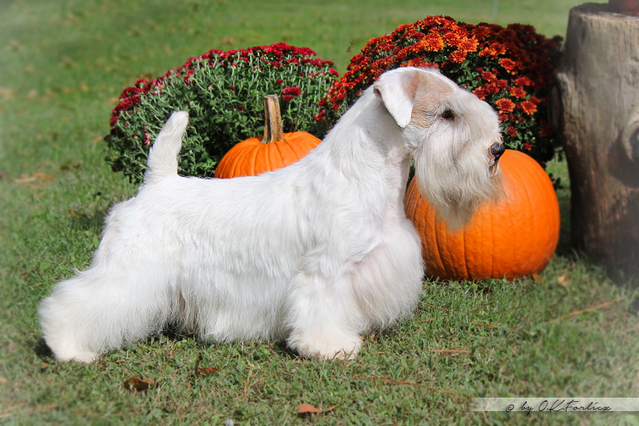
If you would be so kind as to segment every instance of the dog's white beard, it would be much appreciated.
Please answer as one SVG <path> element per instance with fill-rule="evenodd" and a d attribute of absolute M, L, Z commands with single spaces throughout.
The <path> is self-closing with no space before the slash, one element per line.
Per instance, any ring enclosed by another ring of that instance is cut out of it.
<path fill-rule="evenodd" d="M 420 192 L 436 209 L 440 218 L 446 222 L 451 230 L 458 230 L 469 225 L 476 210 L 483 203 L 495 200 L 501 193 L 499 176 L 493 176 L 490 170 L 486 165 L 486 153 L 482 151 L 488 144 L 484 141 L 477 140 L 462 146 L 454 145 L 445 146 L 437 142 L 448 139 L 439 138 L 435 135 L 430 135 L 418 146 L 413 155 L 415 162 L 415 174 Z M 468 129 L 461 127 L 454 129 L 461 134 L 453 139 L 457 141 L 466 141 L 470 139 L 464 134 Z M 440 128 L 435 128 L 431 132 L 435 132 Z"/>

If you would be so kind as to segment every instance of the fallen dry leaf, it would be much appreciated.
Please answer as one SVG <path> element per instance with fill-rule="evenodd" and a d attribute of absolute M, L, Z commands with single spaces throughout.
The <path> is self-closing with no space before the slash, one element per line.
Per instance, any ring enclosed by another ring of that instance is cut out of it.
<path fill-rule="evenodd" d="M 40 181 L 41 182 L 54 180 L 52 179 L 56 178 L 53 176 L 38 172 L 30 176 L 26 175 L 22 175 L 19 179 L 15 179 L 14 182 L 20 184 L 29 184 Z"/>
<path fill-rule="evenodd" d="M 202 375 L 210 375 L 215 373 L 219 371 L 219 369 L 214 367 L 205 367 L 207 368 L 202 368 L 198 369 L 198 373 Z"/>
<path fill-rule="evenodd" d="M 79 163 L 75 164 L 68 165 L 66 164 L 60 166 L 60 170 L 65 171 L 72 170 L 70 171 L 75 171 L 81 168 L 81 164 Z"/>
<path fill-rule="evenodd" d="M 298 415 L 302 415 L 317 414 L 327 413 L 335 410 L 338 406 L 339 405 L 336 405 L 332 406 L 325 410 L 320 409 L 312 405 L 308 404 L 303 404 L 298 407 L 297 412 Z"/>
<path fill-rule="evenodd" d="M 156 387 L 157 383 L 151 379 L 143 379 L 140 377 L 132 377 L 123 383 L 124 387 L 128 390 L 143 391 L 147 390 L 152 387 Z"/>
<path fill-rule="evenodd" d="M 2 377 L 0 377 L 0 384 L 4 384 L 8 383 L 8 380 L 6 378 Z"/>
<path fill-rule="evenodd" d="M 0 88 L 0 98 L 1 98 L 5 100 L 10 100 L 16 92 L 12 89 Z"/>
<path fill-rule="evenodd" d="M 604 303 L 594 307 L 576 311 L 574 311 L 569 314 L 552 320 L 547 322 L 546 324 L 551 324 L 560 322 L 564 320 L 576 317 L 584 314 L 606 309 L 616 304 L 622 300 L 624 300 L 621 298 Z"/>
<path fill-rule="evenodd" d="M 567 273 L 565 273 L 557 279 L 559 285 L 566 288 L 567 286 L 568 288 L 571 284 L 570 280 L 568 277 Z"/>
<path fill-rule="evenodd" d="M 229 36 L 227 37 L 225 37 L 221 42 L 222 45 L 228 45 L 235 44 L 236 42 L 236 41 L 233 37 Z"/>

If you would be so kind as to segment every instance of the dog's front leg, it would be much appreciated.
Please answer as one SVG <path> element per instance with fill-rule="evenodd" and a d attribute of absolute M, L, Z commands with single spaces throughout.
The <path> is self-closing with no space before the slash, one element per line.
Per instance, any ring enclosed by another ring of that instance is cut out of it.
<path fill-rule="evenodd" d="M 325 359 L 354 359 L 361 348 L 362 341 L 359 335 L 358 324 L 361 320 L 349 283 L 342 278 L 329 278 L 320 274 L 312 274 L 301 272 L 294 278 L 287 300 L 286 325 L 289 331 L 287 342 L 288 346 L 303 357 Z"/>

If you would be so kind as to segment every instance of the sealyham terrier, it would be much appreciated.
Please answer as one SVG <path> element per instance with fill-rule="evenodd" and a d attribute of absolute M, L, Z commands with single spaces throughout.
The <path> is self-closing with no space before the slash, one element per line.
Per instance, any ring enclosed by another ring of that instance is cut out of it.
<path fill-rule="evenodd" d="M 161 332 L 167 324 L 176 324 L 180 329 L 219 342 L 280 339 L 301 356 L 324 359 L 355 357 L 363 344 L 360 335 L 409 316 L 422 294 L 423 267 L 419 237 L 402 208 L 412 158 L 421 193 L 436 207 L 443 219 L 456 228 L 468 223 L 476 207 L 500 194 L 498 160 L 503 152 L 498 117 L 492 108 L 436 71 L 404 67 L 383 74 L 347 112 L 312 153 L 291 166 L 259 176 L 228 179 L 202 179 L 177 175 L 177 158 L 189 116 L 184 112 L 175 112 L 162 129 L 150 153 L 145 178 L 137 196 L 113 207 L 106 221 L 105 231 L 90 268 L 56 286 L 51 296 L 42 301 L 39 310 L 44 339 L 58 360 L 93 361 L 98 355 Z"/>

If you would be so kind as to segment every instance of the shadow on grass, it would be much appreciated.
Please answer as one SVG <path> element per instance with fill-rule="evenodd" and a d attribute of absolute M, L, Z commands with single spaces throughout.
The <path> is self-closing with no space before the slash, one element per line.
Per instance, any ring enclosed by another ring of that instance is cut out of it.
<path fill-rule="evenodd" d="M 70 212 L 71 217 L 69 221 L 70 229 L 84 231 L 97 231 L 98 235 L 102 230 L 107 215 L 110 209 L 110 206 L 109 209 L 94 212 L 91 214 L 79 213 L 74 211 Z"/>
<path fill-rule="evenodd" d="M 34 351 L 37 356 L 44 361 L 49 362 L 54 359 L 54 354 L 45 342 L 44 338 L 40 337 L 40 338 L 36 340 L 34 347 Z"/>

